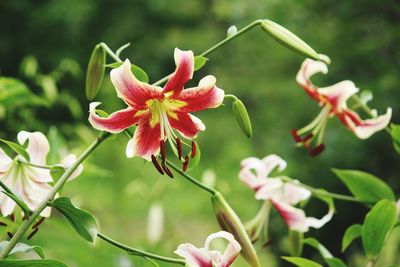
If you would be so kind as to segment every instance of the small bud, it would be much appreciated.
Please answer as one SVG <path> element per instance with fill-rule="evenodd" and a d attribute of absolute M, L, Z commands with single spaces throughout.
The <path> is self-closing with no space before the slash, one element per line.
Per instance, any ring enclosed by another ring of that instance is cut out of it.
<path fill-rule="evenodd" d="M 102 46 L 98 44 L 94 49 L 91 55 L 88 66 L 87 70 L 86 79 L 86 96 L 88 100 L 93 100 L 96 96 L 98 92 L 104 75 L 105 69 L 106 52 Z"/>
<path fill-rule="evenodd" d="M 227 31 L 227 36 L 228 38 L 236 34 L 237 34 L 238 30 L 236 26 L 234 25 L 233 25 L 229 27 Z"/>
<path fill-rule="evenodd" d="M 244 258 L 251 266 L 256 267 L 260 267 L 260 263 L 258 257 L 249 237 L 241 221 L 234 211 L 225 200 L 221 194 L 218 192 L 211 197 L 215 213 L 219 224 L 222 230 L 230 232 L 240 244 L 242 249 L 241 253 Z"/>
<path fill-rule="evenodd" d="M 262 29 L 272 36 L 271 37 L 283 45 L 292 50 L 307 57 L 317 60 L 320 60 L 318 53 L 306 43 L 297 36 L 282 26 L 270 20 L 264 20 L 261 24 Z"/>
<path fill-rule="evenodd" d="M 238 123 L 241 129 L 245 135 L 249 138 L 251 138 L 252 134 L 252 126 L 251 121 L 246 108 L 242 101 L 238 99 L 237 99 L 233 102 L 232 107 L 232 109 Z"/>

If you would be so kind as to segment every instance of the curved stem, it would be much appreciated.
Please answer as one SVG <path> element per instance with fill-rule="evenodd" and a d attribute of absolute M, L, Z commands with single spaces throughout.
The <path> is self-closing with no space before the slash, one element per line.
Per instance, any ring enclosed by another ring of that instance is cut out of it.
<path fill-rule="evenodd" d="M 70 168 L 66 170 L 66 171 L 57 182 L 49 193 L 42 201 L 38 206 L 33 212 L 29 219 L 25 220 L 14 235 L 13 237 L 1 252 L 0 255 L 0 259 L 5 259 L 14 247 L 24 235 L 26 232 L 35 221 L 37 217 L 39 217 L 41 212 L 48 206 L 48 202 L 52 200 L 57 193 L 63 186 L 68 179 L 78 166 L 111 134 L 102 132 L 99 136 L 79 157 Z"/>
<path fill-rule="evenodd" d="M 213 188 L 208 186 L 200 182 L 196 179 L 189 175 L 185 172 L 183 171 L 177 166 L 170 161 L 168 160 L 166 160 L 166 164 L 172 168 L 177 172 L 183 177 L 190 182 L 194 184 L 200 188 L 206 191 L 212 195 L 215 195 L 217 192 L 218 191 Z"/>
<path fill-rule="evenodd" d="M 28 162 L 22 161 L 19 160 L 18 162 L 22 164 L 27 165 L 38 168 L 46 169 L 50 169 L 54 166 L 44 165 L 40 165 Z"/>
<path fill-rule="evenodd" d="M 130 247 L 114 240 L 107 236 L 101 233 L 98 233 L 97 236 L 108 243 L 129 253 L 130 254 L 132 254 L 140 256 L 154 259 L 160 261 L 172 263 L 181 265 L 185 265 L 186 263 L 184 260 L 180 259 L 166 257 L 155 254 L 150 253 L 145 251 Z"/>
<path fill-rule="evenodd" d="M 100 46 L 104 48 L 107 53 L 115 60 L 118 62 L 122 62 L 122 61 L 108 46 L 108 45 L 103 42 L 102 43 L 101 41 Z M 123 47 L 125 48 L 124 46 L 126 46 L 125 44 Z"/>

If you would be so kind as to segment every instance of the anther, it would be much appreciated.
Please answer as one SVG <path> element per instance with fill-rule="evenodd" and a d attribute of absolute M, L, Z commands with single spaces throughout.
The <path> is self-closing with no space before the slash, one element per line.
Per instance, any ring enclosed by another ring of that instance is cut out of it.
<path fill-rule="evenodd" d="M 298 134 L 296 129 L 292 129 L 291 132 L 292 138 L 293 136 L 294 141 L 298 143 L 302 141 L 302 139 Z"/>
<path fill-rule="evenodd" d="M 194 158 L 196 154 L 197 147 L 195 142 L 193 141 L 192 140 L 191 154 L 191 158 Z"/>
<path fill-rule="evenodd" d="M 307 134 L 302 140 L 302 142 L 305 142 L 311 139 L 314 135 L 311 133 Z"/>
<path fill-rule="evenodd" d="M 166 153 L 165 142 L 166 141 L 162 140 L 160 142 L 160 151 L 162 159 L 162 162 L 165 162 L 166 158 Z"/>
<path fill-rule="evenodd" d="M 41 225 L 45 219 L 45 217 L 41 217 L 32 227 L 32 229 L 34 229 Z"/>
<path fill-rule="evenodd" d="M 164 175 L 164 172 L 159 163 L 154 155 L 152 155 L 151 158 L 153 164 L 158 171 L 161 175 Z"/>
<path fill-rule="evenodd" d="M 172 178 L 174 178 L 173 174 L 172 173 L 168 167 L 165 163 L 166 162 L 162 162 L 161 165 L 163 169 L 168 176 Z"/>
<path fill-rule="evenodd" d="M 262 245 L 263 248 L 265 248 L 272 244 L 273 242 L 271 239 L 267 241 L 263 244 Z"/>
<path fill-rule="evenodd" d="M 38 232 L 39 228 L 36 228 L 28 235 L 27 240 L 29 240 Z"/>
<path fill-rule="evenodd" d="M 10 218 L 13 223 L 15 221 L 15 217 L 13 212 L 11 215 L 10 213 Z"/>
<path fill-rule="evenodd" d="M 309 151 L 309 155 L 312 157 L 314 157 L 323 152 L 325 148 L 324 144 L 321 144 L 317 146 L 310 150 Z"/>
<path fill-rule="evenodd" d="M 176 140 L 178 155 L 179 161 L 182 157 L 182 145 L 181 141 L 179 137 L 177 137 Z"/>
<path fill-rule="evenodd" d="M 3 222 L 0 221 L 0 226 L 7 226 L 7 224 Z"/>
<path fill-rule="evenodd" d="M 185 158 L 184 164 L 183 162 L 182 170 L 185 172 L 187 170 L 189 163 L 189 158 L 187 155 Z"/>
<path fill-rule="evenodd" d="M 13 238 L 13 234 L 11 232 L 7 232 L 8 237 L 11 239 Z"/>

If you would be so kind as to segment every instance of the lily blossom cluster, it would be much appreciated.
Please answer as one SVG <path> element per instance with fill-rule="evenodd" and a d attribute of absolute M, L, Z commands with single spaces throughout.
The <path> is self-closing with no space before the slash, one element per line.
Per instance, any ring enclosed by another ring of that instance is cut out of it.
<path fill-rule="evenodd" d="M 175 253 L 185 259 L 188 267 L 228 267 L 232 265 L 232 264 L 239 254 L 241 250 L 241 246 L 235 239 L 233 235 L 228 232 L 224 231 L 219 231 L 221 232 L 214 233 L 208 236 L 205 242 L 205 246 L 202 248 L 198 248 L 192 244 L 188 243 L 183 244 L 179 245 Z M 217 238 L 221 238 L 227 240 L 228 244 L 223 254 L 219 251 L 215 250 L 210 250 L 211 242 Z"/>
<path fill-rule="evenodd" d="M 290 229 L 301 232 L 307 232 L 310 227 L 315 228 L 320 228 L 332 219 L 334 209 L 331 207 L 326 215 L 320 219 L 306 216 L 305 212 L 301 209 L 295 207 L 298 203 L 309 199 L 312 195 L 310 191 L 298 185 L 298 181 L 294 180 L 290 182 L 286 182 L 280 177 L 269 177 L 272 171 L 277 168 L 280 173 L 286 168 L 286 162 L 280 157 L 276 155 L 269 155 L 262 159 L 251 157 L 242 160 L 241 165 L 241 170 L 238 177 L 249 187 L 256 192 L 255 198 L 259 200 L 270 201 L 275 208 L 280 214 Z"/>
<path fill-rule="evenodd" d="M 184 89 L 184 85 L 192 78 L 194 70 L 194 56 L 192 51 L 182 51 L 176 48 L 174 54 L 176 69 L 163 88 L 141 82 L 135 77 L 131 70 L 131 65 L 128 59 L 119 67 L 112 70 L 110 76 L 118 95 L 129 107 L 116 112 L 105 118 L 98 116 L 95 111 L 100 102 L 94 102 L 90 104 L 90 110 L 89 121 L 94 128 L 113 133 L 118 133 L 134 125 L 138 125 L 133 137 L 128 143 L 126 150 L 127 157 L 139 156 L 152 162 L 160 173 L 172 176 L 171 172 L 165 164 L 166 160 L 165 142 L 169 142 L 172 150 L 183 163 L 183 171 L 187 168 L 189 161 L 189 155 L 183 156 L 182 146 L 188 146 L 191 150 L 190 157 L 194 157 L 196 153 L 196 143 L 192 141 L 197 137 L 198 132 L 206 130 L 202 121 L 189 113 L 220 106 L 224 98 L 224 91 L 216 87 L 216 78 L 210 75 L 203 78 L 196 87 Z M 161 151 L 161 166 L 156 157 Z M 189 144 L 182 140 L 181 137 L 189 140 Z"/>
<path fill-rule="evenodd" d="M 296 77 L 296 81 L 303 87 L 306 93 L 322 107 L 322 111 L 319 114 L 311 123 L 299 130 L 292 129 L 292 135 L 297 144 L 302 145 L 306 148 L 311 156 L 315 156 L 323 151 L 325 147 L 322 142 L 325 129 L 328 120 L 336 115 L 345 127 L 354 133 L 358 138 L 363 139 L 369 138 L 372 134 L 385 128 L 389 123 L 391 118 L 392 112 L 391 108 L 388 108 L 386 114 L 370 119 L 362 120 L 356 112 L 347 107 L 346 103 L 348 99 L 359 91 L 353 82 L 348 80 L 342 81 L 330 86 L 322 88 L 315 85 L 310 81 L 310 77 L 319 72 L 326 74 L 328 71 L 327 64 L 321 61 L 306 59 L 303 63 Z M 317 137 L 314 146 L 312 145 L 314 137 Z M 322 54 L 321 57 L 328 58 Z"/>
<path fill-rule="evenodd" d="M 20 131 L 17 136 L 18 142 L 22 145 L 28 142 L 26 150 L 29 156 L 29 160 L 18 154 L 14 159 L 10 158 L 0 147 L 0 179 L 9 189 L 26 203 L 29 209 L 34 210 L 47 195 L 51 190 L 51 184 L 53 181 L 48 168 L 34 166 L 46 166 L 46 158 L 50 148 L 47 138 L 41 132 L 34 132 Z M 0 208 L 3 216 L 12 215 L 15 208 L 16 204 L 12 199 L 1 193 L 0 198 Z M 68 168 L 76 161 L 76 155 L 70 154 L 62 160 L 59 166 Z M 75 178 L 84 170 L 81 164 L 71 175 L 70 180 Z M 41 214 L 42 217 L 49 217 L 51 210 L 48 206 Z"/>

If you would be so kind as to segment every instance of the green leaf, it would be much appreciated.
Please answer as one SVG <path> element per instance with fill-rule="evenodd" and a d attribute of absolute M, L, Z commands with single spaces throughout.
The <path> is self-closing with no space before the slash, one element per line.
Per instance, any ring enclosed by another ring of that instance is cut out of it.
<path fill-rule="evenodd" d="M 136 65 L 132 64 L 131 65 L 131 70 L 135 77 L 140 81 L 145 83 L 149 83 L 149 78 L 147 74 L 143 69 Z M 120 67 L 123 63 L 124 62 L 115 62 L 104 66 L 111 68 L 116 68 Z"/>
<path fill-rule="evenodd" d="M 4 143 L 15 152 L 20 155 L 22 155 L 25 159 L 29 161 L 30 159 L 29 155 L 25 149 L 20 145 L 11 141 L 6 140 L 2 139 L 0 139 L 0 141 Z"/>
<path fill-rule="evenodd" d="M 370 203 L 375 203 L 382 199 L 394 200 L 395 198 L 394 194 L 390 187 L 385 183 L 374 175 L 364 172 L 356 170 L 345 170 L 333 169 L 333 171 L 342 181 L 356 198 L 362 201 Z"/>
<path fill-rule="evenodd" d="M 27 215 L 29 215 L 31 212 L 29 208 L 25 202 L 17 196 L 13 194 L 10 192 L 4 191 L 0 191 L 3 193 L 13 200 L 24 212 Z M 4 190 L 6 190 L 5 188 Z"/>
<path fill-rule="evenodd" d="M 37 255 L 41 257 L 41 258 L 45 258 L 45 254 L 43 250 L 40 246 L 32 246 L 22 243 L 17 243 L 15 247 L 13 248 L 9 254 L 10 255 L 20 252 L 25 253 L 32 251 L 35 251 Z M 2 251 L 9 242 L 10 241 L 4 241 L 0 242 L 0 251 Z"/>
<path fill-rule="evenodd" d="M 391 124 L 390 130 L 391 128 L 391 134 L 393 142 L 394 147 L 398 154 L 399 153 L 400 155 L 400 125 L 398 124 Z"/>
<path fill-rule="evenodd" d="M 69 267 L 66 264 L 57 260 L 47 259 L 45 259 L 23 260 L 8 259 L 4 260 L 0 260 L 0 267 Z"/>
<path fill-rule="evenodd" d="M 252 138 L 252 126 L 251 121 L 246 108 L 242 101 L 239 99 L 235 99 L 232 104 L 232 109 L 235 117 L 242 131 L 248 138 Z"/>
<path fill-rule="evenodd" d="M 347 266 L 341 259 L 337 258 L 328 258 L 326 259 L 325 260 L 325 261 L 328 265 L 330 267 L 347 267 Z"/>
<path fill-rule="evenodd" d="M 307 238 L 303 240 L 303 243 L 307 245 L 312 247 L 318 251 L 324 259 L 329 258 L 333 258 L 333 256 L 328 250 L 327 248 L 320 243 L 317 239 L 313 238 Z"/>
<path fill-rule="evenodd" d="M 342 240 L 342 249 L 341 247 L 342 252 L 344 252 L 352 242 L 356 239 L 361 236 L 362 227 L 363 226 L 359 224 L 355 224 L 351 226 L 345 231 L 345 232 L 344 236 Z"/>
<path fill-rule="evenodd" d="M 88 65 L 86 76 L 86 84 L 85 86 L 86 96 L 88 100 L 93 100 L 98 93 L 104 76 L 105 68 L 106 56 L 106 52 L 104 48 L 99 44 L 95 46 L 95 47 L 91 55 Z"/>
<path fill-rule="evenodd" d="M 209 59 L 203 56 L 202 56 L 198 55 L 200 56 L 195 56 L 194 61 L 194 71 L 196 71 L 200 69 L 206 64 Z"/>
<path fill-rule="evenodd" d="M 59 180 L 66 170 L 64 170 L 66 169 L 60 166 L 53 166 L 52 168 L 51 166 L 50 173 L 50 174 L 53 179 L 55 184 L 58 180 Z"/>
<path fill-rule="evenodd" d="M 90 213 L 85 210 L 79 208 L 74 205 L 69 198 L 65 197 L 60 197 L 51 202 L 50 206 L 55 208 L 64 215 L 66 219 L 74 229 L 81 237 L 90 242 L 94 243 L 96 237 L 98 232 L 96 220 Z"/>
<path fill-rule="evenodd" d="M 285 260 L 299 267 L 323 267 L 322 265 L 318 263 L 304 258 L 298 257 L 281 257 Z"/>
<path fill-rule="evenodd" d="M 362 241 L 364 248 L 365 252 L 369 257 L 374 258 L 379 254 L 383 247 L 385 241 L 390 232 L 393 228 L 397 220 L 397 210 L 396 205 L 394 202 L 387 200 L 381 200 L 375 205 L 367 215 L 364 221 L 362 229 Z"/>

